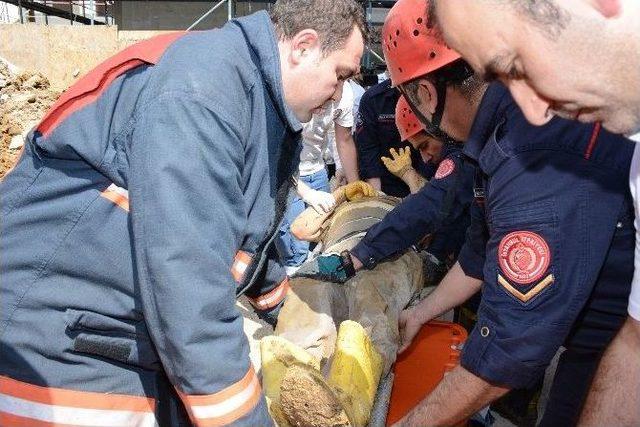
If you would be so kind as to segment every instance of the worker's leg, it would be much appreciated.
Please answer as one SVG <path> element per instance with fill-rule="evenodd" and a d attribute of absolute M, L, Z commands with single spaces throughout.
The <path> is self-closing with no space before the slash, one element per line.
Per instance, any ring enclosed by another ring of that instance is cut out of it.
<path fill-rule="evenodd" d="M 399 342 L 398 321 L 399 314 L 409 302 L 413 294 L 422 287 L 423 279 L 422 260 L 415 252 L 409 251 L 396 260 L 380 263 L 375 269 L 360 271 L 347 285 L 347 297 L 349 305 L 349 318 L 361 324 L 367 333 L 383 360 L 383 372 L 387 373 L 395 360 Z"/>
<path fill-rule="evenodd" d="M 579 425 L 586 426 L 601 426 L 605 425 L 628 426 L 635 426 L 640 425 L 640 321 L 629 317 L 620 331 L 606 352 L 601 362 L 583 410 Z"/>
<path fill-rule="evenodd" d="M 319 361 L 328 360 L 333 353 L 337 334 L 337 325 L 342 320 L 346 319 L 347 309 L 343 285 L 324 282 L 309 278 L 295 277 L 290 280 L 290 290 L 279 314 L 275 335 L 282 337 L 306 350 Z"/>

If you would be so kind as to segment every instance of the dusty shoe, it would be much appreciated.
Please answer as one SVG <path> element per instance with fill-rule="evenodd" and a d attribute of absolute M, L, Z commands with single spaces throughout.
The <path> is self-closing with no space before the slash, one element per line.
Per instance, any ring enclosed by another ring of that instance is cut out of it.
<path fill-rule="evenodd" d="M 281 383 L 280 396 L 280 403 L 282 410 L 290 423 L 295 426 L 316 427 L 336 427 L 352 425 L 337 396 L 322 376 L 320 372 L 303 365 L 289 367 Z"/>

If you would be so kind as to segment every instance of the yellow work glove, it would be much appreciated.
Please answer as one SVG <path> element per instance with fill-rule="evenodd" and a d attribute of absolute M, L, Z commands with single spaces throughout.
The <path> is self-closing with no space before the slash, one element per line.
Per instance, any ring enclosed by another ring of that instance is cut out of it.
<path fill-rule="evenodd" d="M 381 159 L 385 166 L 391 173 L 399 178 L 401 178 L 408 170 L 412 168 L 411 154 L 410 147 L 408 146 L 400 149 L 397 152 L 395 148 L 391 148 L 390 151 L 391 158 L 382 156 Z"/>
<path fill-rule="evenodd" d="M 377 194 L 376 190 L 369 184 L 363 181 L 356 181 L 346 185 L 344 188 L 345 194 L 346 199 L 350 201 L 359 199 L 363 197 L 372 197 Z"/>

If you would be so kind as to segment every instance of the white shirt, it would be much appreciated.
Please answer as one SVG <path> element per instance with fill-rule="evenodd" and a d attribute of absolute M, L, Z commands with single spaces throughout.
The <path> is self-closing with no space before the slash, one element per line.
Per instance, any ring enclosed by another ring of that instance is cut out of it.
<path fill-rule="evenodd" d="M 325 167 L 324 155 L 330 139 L 330 133 L 335 131 L 334 123 L 347 128 L 353 127 L 354 118 L 352 109 L 353 105 L 353 92 L 349 84 L 344 84 L 343 88 L 342 97 L 337 105 L 333 102 L 327 103 L 320 112 L 314 114 L 310 122 L 304 124 L 302 134 L 302 150 L 300 155 L 299 176 L 305 176 L 310 175 L 319 171 Z"/>
<path fill-rule="evenodd" d="M 634 273 L 631 292 L 629 299 L 628 313 L 632 317 L 640 322 L 640 132 L 630 138 L 636 142 L 636 144 L 630 170 L 630 187 L 634 202 L 635 217 L 636 241 L 635 250 Z"/>

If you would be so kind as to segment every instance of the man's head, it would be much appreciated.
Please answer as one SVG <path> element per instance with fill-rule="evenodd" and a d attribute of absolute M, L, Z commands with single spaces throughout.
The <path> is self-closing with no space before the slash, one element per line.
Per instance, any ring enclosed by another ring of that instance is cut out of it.
<path fill-rule="evenodd" d="M 393 85 L 399 88 L 418 117 L 423 123 L 428 133 L 444 142 L 459 142 L 467 138 L 482 95 L 486 87 L 474 74 L 470 67 L 460 57 L 458 53 L 450 49 L 442 40 L 439 34 L 427 25 L 427 14 L 428 0 L 399 0 L 389 12 L 383 26 L 382 39 L 383 50 Z"/>
<path fill-rule="evenodd" d="M 487 80 L 499 79 L 505 83 L 529 120 L 534 124 L 545 124 L 554 114 L 586 122 L 602 121 L 604 126 L 613 132 L 630 133 L 640 129 L 640 2 L 633 0 L 468 0 L 451 1 L 431 0 L 429 24 L 439 28 L 448 44 L 460 52 L 473 68 Z"/>
<path fill-rule="evenodd" d="M 437 163 L 441 160 L 442 142 L 428 135 L 423 126 L 418 119 L 407 102 L 404 96 L 400 96 L 396 106 L 395 115 L 396 125 L 400 133 L 401 141 L 408 141 L 421 155 L 422 160 L 426 163 L 432 162 Z"/>
<path fill-rule="evenodd" d="M 366 35 L 366 27 L 361 6 L 354 0 L 278 0 L 271 11 L 271 16 L 279 41 L 279 52 L 285 100 L 301 122 L 309 121 L 314 111 L 320 109 L 330 98 L 338 102 L 341 95 L 342 85 L 345 80 L 358 73 Z"/>

